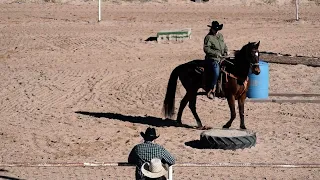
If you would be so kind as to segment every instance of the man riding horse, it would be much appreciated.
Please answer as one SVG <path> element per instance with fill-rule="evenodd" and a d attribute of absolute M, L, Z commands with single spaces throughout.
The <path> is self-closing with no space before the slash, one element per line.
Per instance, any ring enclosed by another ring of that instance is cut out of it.
<path fill-rule="evenodd" d="M 205 89 L 207 93 L 207 97 L 210 99 L 213 99 L 215 94 L 216 86 L 218 78 L 220 71 L 220 62 L 222 59 L 222 57 L 228 55 L 228 50 L 227 46 L 224 41 L 223 35 L 221 33 L 217 32 L 223 28 L 223 24 L 218 24 L 220 23 L 216 21 L 212 21 L 212 24 L 207 26 L 211 28 L 210 29 L 209 33 L 205 36 L 204 41 L 204 45 L 203 49 L 206 55 L 205 56 L 205 66 L 207 70 L 205 71 L 207 80 L 205 80 L 205 84 L 206 88 Z"/>

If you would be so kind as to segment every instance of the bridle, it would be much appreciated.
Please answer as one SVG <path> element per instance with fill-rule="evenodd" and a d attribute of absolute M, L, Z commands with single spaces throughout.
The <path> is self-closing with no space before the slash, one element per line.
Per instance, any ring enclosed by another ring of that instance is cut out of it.
<path fill-rule="evenodd" d="M 260 52 L 256 51 L 253 56 L 254 57 L 250 57 L 256 62 L 254 63 L 250 62 L 250 68 L 252 68 L 254 66 L 259 66 L 259 53 Z M 258 60 L 258 62 L 254 59 L 257 58 Z"/>
<path fill-rule="evenodd" d="M 258 49 L 252 48 L 250 53 L 248 53 L 249 49 L 248 45 L 247 47 L 245 47 L 246 56 L 247 55 L 251 56 L 249 57 L 250 61 L 249 59 L 249 64 L 250 68 L 253 68 L 255 66 L 259 66 L 259 53 Z M 221 69 L 221 71 L 225 73 L 226 75 L 235 79 L 239 79 L 238 77 L 233 74 L 226 71 L 225 69 Z M 235 64 L 231 62 L 226 59 L 223 60 L 223 61 L 233 65 Z M 248 79 L 243 79 L 241 80 L 245 81 Z M 227 82 L 227 79 L 226 80 Z"/>

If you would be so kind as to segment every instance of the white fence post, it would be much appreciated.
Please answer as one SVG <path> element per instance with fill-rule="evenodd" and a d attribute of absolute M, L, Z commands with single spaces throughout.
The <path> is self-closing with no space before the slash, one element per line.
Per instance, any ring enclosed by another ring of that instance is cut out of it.
<path fill-rule="evenodd" d="M 101 0 L 99 0 L 98 3 L 98 22 L 102 21 L 101 20 Z"/>
<path fill-rule="evenodd" d="M 173 166 L 169 166 L 168 173 L 168 180 L 173 180 Z"/>
<path fill-rule="evenodd" d="M 295 2 L 296 6 L 296 19 L 298 22 L 299 18 L 299 0 L 296 0 L 296 4 Z"/>

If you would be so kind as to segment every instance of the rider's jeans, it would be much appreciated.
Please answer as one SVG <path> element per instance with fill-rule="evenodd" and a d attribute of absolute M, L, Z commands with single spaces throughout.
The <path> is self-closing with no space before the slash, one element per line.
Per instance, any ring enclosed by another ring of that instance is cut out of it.
<path fill-rule="evenodd" d="M 209 78 L 212 80 L 210 84 L 209 83 L 209 88 L 212 89 L 214 88 L 217 82 L 220 71 L 220 66 L 218 61 L 209 60 L 205 60 L 209 63 L 209 68 L 211 68 L 210 71 L 209 75 L 213 77 Z"/>

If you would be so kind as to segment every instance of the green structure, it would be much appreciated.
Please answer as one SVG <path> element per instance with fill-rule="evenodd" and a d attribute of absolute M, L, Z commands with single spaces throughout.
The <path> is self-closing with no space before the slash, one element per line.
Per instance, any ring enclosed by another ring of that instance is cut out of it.
<path fill-rule="evenodd" d="M 185 28 L 187 29 L 175 30 L 167 30 L 159 31 L 157 34 L 157 40 L 158 42 L 165 41 L 182 41 L 186 39 L 191 39 L 191 28 Z"/>

